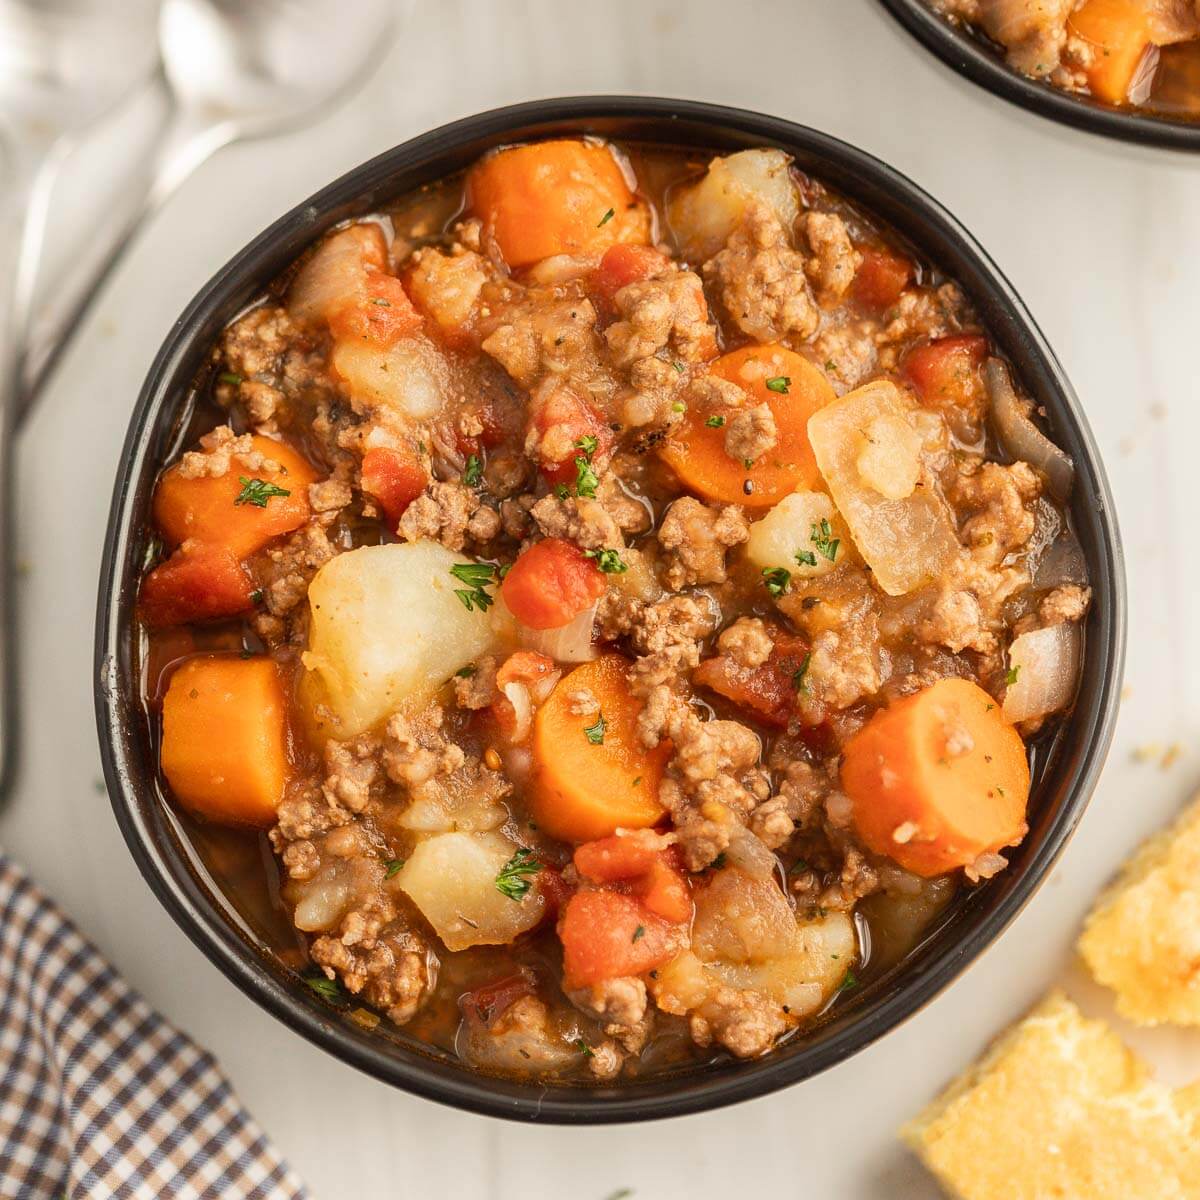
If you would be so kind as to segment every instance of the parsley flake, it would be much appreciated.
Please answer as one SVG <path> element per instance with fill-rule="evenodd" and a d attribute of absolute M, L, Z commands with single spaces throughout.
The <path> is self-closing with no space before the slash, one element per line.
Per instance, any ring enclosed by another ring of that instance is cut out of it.
<path fill-rule="evenodd" d="M 237 373 L 229 371 L 221 373 L 218 377 L 218 382 L 224 383 L 234 386 L 240 385 L 243 381 L 243 376 Z"/>
<path fill-rule="evenodd" d="M 461 589 L 455 589 L 455 594 L 469 611 L 485 611 L 493 605 L 495 599 L 485 590 L 493 582 L 498 570 L 490 563 L 458 563 L 449 568 L 451 575 L 468 586 Z"/>
<path fill-rule="evenodd" d="M 478 487 L 482 480 L 482 462 L 477 455 L 471 454 L 466 461 L 466 466 L 463 475 L 463 482 L 470 487 Z"/>
<path fill-rule="evenodd" d="M 673 361 L 672 364 L 673 369 L 679 374 L 683 374 L 685 370 L 684 364 L 679 361 Z"/>
<path fill-rule="evenodd" d="M 604 743 L 607 724 L 602 712 L 598 714 L 596 722 L 593 725 L 585 727 L 583 731 L 589 743 L 593 745 L 601 745 Z"/>
<path fill-rule="evenodd" d="M 518 849 L 502 868 L 496 877 L 495 884 L 496 889 L 508 898 L 519 902 L 527 895 L 532 886 L 532 876 L 542 869 L 542 865 L 532 850 L 523 847 Z"/>
<path fill-rule="evenodd" d="M 396 875 L 404 866 L 406 859 L 396 858 L 385 862 L 386 873 L 385 878 L 389 879 Z"/>
<path fill-rule="evenodd" d="M 594 1058 L 594 1051 L 586 1042 L 582 1037 L 575 1038 L 574 1045 L 587 1058 Z"/>
<path fill-rule="evenodd" d="M 315 973 L 303 976 L 303 982 L 316 994 L 328 1000 L 341 1002 L 344 998 L 339 982 L 335 979 L 328 978 L 322 973 Z"/>
<path fill-rule="evenodd" d="M 726 419 L 724 416 L 718 415 L 708 417 L 705 423 L 707 427 L 714 428 L 720 428 L 724 426 Z"/>
<path fill-rule="evenodd" d="M 800 693 L 808 694 L 809 689 L 806 677 L 811 663 L 811 652 L 806 654 L 800 665 L 793 675 L 792 680 L 793 687 Z"/>
<path fill-rule="evenodd" d="M 797 551 L 794 555 L 795 560 L 800 566 L 816 567 L 817 563 L 816 556 L 813 551 L 805 550 Z"/>
<path fill-rule="evenodd" d="M 456 676 L 461 678 L 468 679 L 473 677 L 477 672 L 477 667 L 473 664 L 469 664 L 454 672 Z"/>
<path fill-rule="evenodd" d="M 1006 673 L 1005 682 L 1007 686 L 1013 686 L 1017 683 L 1020 669 L 1019 665 L 1011 667 Z"/>
<path fill-rule="evenodd" d="M 636 928 L 631 938 L 631 943 L 635 943 L 644 936 L 646 931 L 644 926 L 639 924 Z"/>
<path fill-rule="evenodd" d="M 613 208 L 609 208 L 604 214 L 598 223 L 597 228 L 602 227 L 615 217 L 615 211 Z"/>
<path fill-rule="evenodd" d="M 557 498 L 561 499 L 565 499 L 569 497 L 569 489 L 564 483 L 560 483 L 555 486 L 554 492 Z"/>
<path fill-rule="evenodd" d="M 787 394 L 790 388 L 791 380 L 789 376 L 779 376 L 770 378 L 765 381 L 766 388 L 773 392 L 781 394 Z"/>
<path fill-rule="evenodd" d="M 771 596 L 777 598 L 781 597 L 787 590 L 790 582 L 791 574 L 786 568 L 780 567 L 764 568 L 762 574 L 766 588 Z"/>
<path fill-rule="evenodd" d="M 592 435 L 584 435 L 577 440 L 574 444 L 576 448 L 580 449 L 589 460 L 594 456 L 598 446 L 598 439 Z"/>
<path fill-rule="evenodd" d="M 859 981 L 853 970 L 847 970 L 846 974 L 836 990 L 837 994 L 850 990 L 858 986 Z"/>
<path fill-rule="evenodd" d="M 250 478 L 239 476 L 239 481 L 242 486 L 240 491 L 234 502 L 235 507 L 247 504 L 261 508 L 266 508 L 270 499 L 274 497 L 288 497 L 292 492 L 267 481 L 257 478 Z"/>
<path fill-rule="evenodd" d="M 810 541 L 815 545 L 817 550 L 830 562 L 834 562 L 840 545 L 840 539 L 832 538 L 832 530 L 828 519 L 822 519 L 819 524 L 813 522 L 810 532 Z"/>
<path fill-rule="evenodd" d="M 577 496 L 587 498 L 595 498 L 599 480 L 586 457 L 580 455 L 575 458 L 575 464 L 577 472 L 575 492 Z"/>
<path fill-rule="evenodd" d="M 595 560 L 598 567 L 605 574 L 618 574 L 625 573 L 628 569 L 628 565 L 622 560 L 618 551 L 614 549 L 586 550 L 584 556 Z"/>

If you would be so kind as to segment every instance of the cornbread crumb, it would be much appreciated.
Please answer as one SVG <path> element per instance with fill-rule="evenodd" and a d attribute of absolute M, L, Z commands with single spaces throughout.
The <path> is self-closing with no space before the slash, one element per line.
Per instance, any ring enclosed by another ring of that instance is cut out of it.
<path fill-rule="evenodd" d="M 1129 861 L 1116 881 L 1101 895 L 1087 919 L 1079 944 L 1080 953 L 1096 980 L 1115 991 L 1117 1011 L 1129 1020 L 1150 1025 L 1166 1022 L 1182 1025 L 1200 1025 L 1200 801 L 1198 797 L 1171 828 L 1150 839 Z"/>
<path fill-rule="evenodd" d="M 1066 996 L 1055 991 L 1008 1033 L 901 1134 L 952 1196 L 965 1200 L 1186 1200 L 1200 1195 L 1200 1085 L 1175 1091 L 1152 1079 L 1145 1064 L 1101 1021 L 1086 1019 Z"/>

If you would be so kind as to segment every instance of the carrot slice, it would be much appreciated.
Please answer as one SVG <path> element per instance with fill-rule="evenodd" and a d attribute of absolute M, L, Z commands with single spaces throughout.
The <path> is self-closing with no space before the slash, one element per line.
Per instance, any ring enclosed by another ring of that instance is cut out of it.
<path fill-rule="evenodd" d="M 303 525 L 309 518 L 308 488 L 316 479 L 316 472 L 301 455 L 282 442 L 256 434 L 252 447 L 280 466 L 278 470 L 249 470 L 236 457 L 222 476 L 184 477 L 180 463 L 170 468 L 159 479 L 154 501 L 155 522 L 168 543 L 175 546 L 191 538 L 207 545 L 226 547 L 241 558 L 254 552 L 268 542 Z M 285 495 L 271 491 L 279 488 Z"/>
<path fill-rule="evenodd" d="M 608 836 L 620 828 L 642 828 L 654 825 L 665 815 L 657 797 L 669 749 L 665 743 L 650 751 L 640 743 L 635 727 L 642 703 L 629 692 L 626 662 L 617 655 L 607 655 L 579 666 L 560 681 L 535 716 L 532 746 L 534 767 L 530 795 L 531 812 L 541 828 L 562 841 L 585 842 Z M 599 706 L 599 712 L 577 713 L 576 693 L 589 692 Z"/>
<path fill-rule="evenodd" d="M 485 231 L 493 237 L 510 267 L 521 268 L 556 254 L 597 255 L 618 242 L 649 242 L 650 222 L 647 206 L 636 200 L 611 149 L 602 143 L 578 140 L 554 140 L 504 149 L 484 159 L 468 176 L 468 207 L 484 221 Z"/>
<path fill-rule="evenodd" d="M 1151 44 L 1150 21 L 1145 0 L 1088 0 L 1085 4 L 1068 18 L 1068 32 L 1088 43 L 1094 51 L 1094 62 L 1087 72 L 1089 91 L 1098 99 L 1117 105 L 1128 102 L 1131 88 L 1140 73 L 1145 55 Z"/>
<path fill-rule="evenodd" d="M 981 855 L 1013 844 L 1023 836 L 1030 781 L 1026 750 L 1018 733 L 1001 715 L 999 706 L 987 693 L 969 680 L 944 679 L 877 712 L 843 747 L 842 785 L 852 804 L 853 819 L 859 835 L 873 852 L 891 857 L 903 867 L 922 876 L 938 875 L 972 863 Z"/>
<path fill-rule="evenodd" d="M 593 985 L 606 979 L 647 973 L 662 963 L 676 951 L 678 939 L 678 929 L 650 912 L 635 897 L 607 890 L 579 891 L 569 899 L 559 922 L 558 931 L 563 947 L 564 983 L 569 988 Z"/>
<path fill-rule="evenodd" d="M 196 814 L 226 824 L 266 828 L 274 823 L 288 775 L 285 699 L 278 669 L 272 659 L 211 656 L 187 660 L 173 675 L 163 703 L 162 769 L 178 801 Z"/>
<path fill-rule="evenodd" d="M 792 491 L 815 484 L 819 474 L 806 429 L 812 414 L 835 398 L 834 390 L 822 372 L 802 356 L 780 345 L 748 346 L 724 355 L 710 364 L 709 372 L 746 389 L 750 407 L 766 403 L 774 416 L 778 436 L 776 445 L 747 467 L 743 461 L 729 457 L 725 449 L 726 428 L 739 409 L 726 406 L 688 412 L 662 446 L 661 454 L 686 488 L 710 500 L 741 504 L 752 509 L 769 508 Z"/>

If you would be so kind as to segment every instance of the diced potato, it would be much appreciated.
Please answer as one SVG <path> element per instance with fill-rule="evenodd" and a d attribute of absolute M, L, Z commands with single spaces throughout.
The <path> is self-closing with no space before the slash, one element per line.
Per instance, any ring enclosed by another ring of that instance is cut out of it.
<path fill-rule="evenodd" d="M 669 200 L 667 210 L 668 222 L 684 258 L 696 263 L 705 261 L 721 249 L 732 232 L 743 220 L 752 201 L 761 199 L 774 209 L 785 230 L 791 231 L 799 211 L 798 193 L 790 168 L 791 158 L 780 150 L 751 149 L 712 160 L 705 176 L 697 182 L 676 190 Z"/>
<path fill-rule="evenodd" d="M 901 426 L 919 440 L 919 434 L 909 418 L 909 407 L 894 384 L 876 380 L 819 409 L 809 420 L 808 433 L 820 471 L 862 557 L 871 568 L 880 587 L 890 595 L 901 595 L 919 588 L 937 576 L 961 550 L 952 518 L 945 501 L 931 489 L 918 486 L 907 496 L 891 499 L 871 482 L 888 483 L 874 471 L 880 455 L 894 454 L 898 460 L 908 461 L 914 445 L 908 434 L 895 436 Z"/>
<path fill-rule="evenodd" d="M 905 499 L 913 493 L 920 478 L 922 437 L 913 424 L 896 415 L 884 414 L 875 418 L 864 432 L 865 443 L 859 453 L 856 464 L 860 478 L 886 498 L 893 500 Z"/>
<path fill-rule="evenodd" d="M 1066 708 L 1074 697 L 1078 680 L 1082 637 L 1079 625 L 1071 621 L 1023 634 L 1014 640 L 1009 650 L 1010 682 L 1006 688 L 1002 711 L 1007 720 L 1014 723 L 1042 716 Z"/>
<path fill-rule="evenodd" d="M 455 777 L 437 787 L 422 787 L 398 821 L 399 826 L 418 833 L 483 832 L 499 828 L 508 818 L 508 811 L 500 802 L 495 788 L 490 788 L 468 773 L 461 779 Z"/>
<path fill-rule="evenodd" d="M 355 400 L 367 408 L 380 407 L 400 412 L 416 420 L 428 420 L 440 412 L 449 384 L 448 369 L 442 356 L 426 338 L 416 336 L 402 339 L 388 350 L 359 339 L 342 339 L 335 344 L 331 356 L 332 367 L 346 382 Z"/>
<path fill-rule="evenodd" d="M 437 835 L 419 843 L 397 876 L 401 888 L 409 895 L 449 950 L 456 951 L 478 945 L 507 944 L 540 921 L 546 904 L 540 890 L 532 886 L 521 900 L 513 900 L 496 887 L 497 877 L 519 848 L 506 837 L 497 832 L 474 833 L 454 832 Z"/>
<path fill-rule="evenodd" d="M 317 573 L 308 592 L 311 614 L 308 649 L 303 653 L 305 698 L 323 731 L 341 739 L 352 737 L 376 724 L 404 704 L 428 698 L 459 669 L 498 647 L 498 624 L 488 613 L 468 610 L 454 591 L 465 586 L 449 569 L 466 560 L 432 541 L 364 547 L 336 556 Z"/>
<path fill-rule="evenodd" d="M 749 559 L 759 568 L 785 567 L 795 578 L 808 579 L 824 575 L 841 562 L 847 545 L 846 531 L 829 497 L 823 493 L 803 491 L 786 496 L 760 520 L 751 524 L 746 550 Z M 828 521 L 832 535 L 840 544 L 829 558 L 830 542 L 821 537 L 821 521 Z M 818 540 L 826 547 L 826 551 L 818 550 Z"/>

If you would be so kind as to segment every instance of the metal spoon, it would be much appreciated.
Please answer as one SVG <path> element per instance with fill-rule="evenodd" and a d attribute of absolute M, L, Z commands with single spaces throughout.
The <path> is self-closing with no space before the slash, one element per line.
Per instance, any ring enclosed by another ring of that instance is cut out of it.
<path fill-rule="evenodd" d="M 23 340 L 28 321 L 50 193 L 60 165 L 78 139 L 148 75 L 157 59 L 155 36 L 156 0 L 128 0 L 118 20 L 104 0 L 0 0 L 0 211 L 0 566 L 5 571 L 0 592 L 0 796 L 7 790 L 14 768 L 16 698 L 15 693 L 12 480 L 12 447 L 16 401 L 23 372 Z"/>
<path fill-rule="evenodd" d="M 124 210 L 104 212 L 88 233 L 89 254 L 73 260 L 71 273 L 54 285 L 31 327 L 23 379 L 25 397 L 32 398 L 45 380 L 79 320 L 104 283 L 137 230 L 213 152 L 235 141 L 278 133 L 316 118 L 365 79 L 391 44 L 395 20 L 409 4 L 404 0 L 255 0 L 164 0 L 158 30 L 164 70 L 154 85 L 162 90 L 167 115 L 159 144 L 139 188 Z"/>

